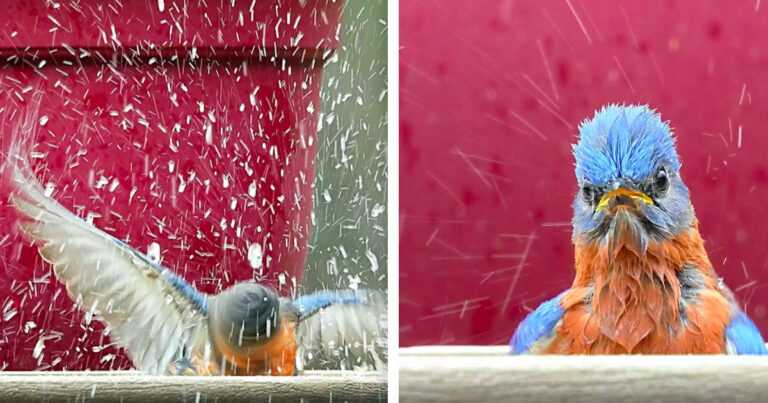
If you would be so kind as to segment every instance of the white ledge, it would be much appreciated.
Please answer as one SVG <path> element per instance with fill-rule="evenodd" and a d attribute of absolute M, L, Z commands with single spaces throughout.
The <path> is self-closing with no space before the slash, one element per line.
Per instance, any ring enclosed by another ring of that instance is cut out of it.
<path fill-rule="evenodd" d="M 768 394 L 768 357 L 752 356 L 706 356 L 702 355 L 674 356 L 509 356 L 507 346 L 431 346 L 400 349 L 400 402 L 539 402 L 543 403 L 558 402 L 595 403 L 608 402 L 637 403 L 660 402 L 751 402 L 766 401 Z"/>
<path fill-rule="evenodd" d="M 308 371 L 297 377 L 272 377 L 268 376 L 248 377 L 216 376 L 211 377 L 183 376 L 149 376 L 133 371 L 115 371 L 111 372 L 0 372 L 0 400 L 15 402 L 68 401 L 129 402 L 293 402 L 303 401 L 322 402 L 387 402 L 386 374 L 377 372 L 327 371 Z"/>

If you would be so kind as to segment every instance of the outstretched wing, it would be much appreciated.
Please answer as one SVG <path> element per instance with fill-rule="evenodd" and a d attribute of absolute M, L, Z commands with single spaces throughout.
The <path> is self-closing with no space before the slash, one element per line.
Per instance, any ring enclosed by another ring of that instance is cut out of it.
<path fill-rule="evenodd" d="M 117 239 L 90 225 L 44 194 L 25 158 L 11 164 L 11 178 L 14 191 L 10 199 L 20 215 L 20 226 L 27 236 L 38 244 L 41 255 L 51 264 L 58 279 L 65 285 L 70 297 L 90 315 L 97 315 L 110 327 L 113 339 L 125 349 L 136 367 L 148 373 L 157 374 L 167 371 L 170 363 L 179 358 L 205 334 L 206 298 L 183 280 Z"/>
<path fill-rule="evenodd" d="M 564 311 L 560 303 L 563 293 L 543 303 L 520 323 L 510 342 L 511 354 L 522 354 L 534 352 L 539 345 L 551 337 L 557 324 L 562 318 Z"/>
<path fill-rule="evenodd" d="M 387 367 L 387 299 L 385 293 L 378 291 L 349 291 L 324 291 L 299 297 L 291 303 L 297 311 L 299 322 L 297 328 L 298 355 L 301 367 L 305 369 L 351 369 L 356 368 L 381 370 Z"/>

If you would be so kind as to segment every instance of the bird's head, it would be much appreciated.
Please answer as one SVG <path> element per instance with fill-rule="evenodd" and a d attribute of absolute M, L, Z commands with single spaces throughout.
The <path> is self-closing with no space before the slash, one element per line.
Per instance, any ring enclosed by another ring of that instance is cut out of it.
<path fill-rule="evenodd" d="M 689 192 L 680 175 L 680 164 L 670 127 L 662 121 L 658 113 L 645 106 L 609 105 L 596 112 L 592 118 L 584 121 L 579 127 L 580 135 L 578 143 L 574 145 L 575 169 L 579 190 L 573 204 L 574 211 L 573 226 L 575 243 L 597 242 L 610 248 L 621 245 L 631 248 L 638 254 L 646 254 L 649 242 L 671 239 L 691 226 L 694 220 L 693 208 L 689 198 Z"/>
<path fill-rule="evenodd" d="M 210 332 L 215 344 L 221 349 L 230 350 L 234 352 L 243 351 L 258 347 L 266 343 L 277 333 L 280 326 L 280 305 L 279 298 L 274 290 L 254 282 L 243 282 L 230 287 L 219 294 L 209 303 L 210 325 Z"/>

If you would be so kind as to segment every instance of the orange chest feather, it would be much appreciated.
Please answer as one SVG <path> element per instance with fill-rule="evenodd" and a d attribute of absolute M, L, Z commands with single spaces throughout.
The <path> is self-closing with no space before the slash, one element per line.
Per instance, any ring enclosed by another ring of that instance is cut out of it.
<path fill-rule="evenodd" d="M 223 358 L 220 363 L 211 361 L 207 362 L 199 367 L 203 369 L 197 375 L 214 375 L 218 374 L 251 376 L 256 375 L 290 376 L 295 374 L 297 345 L 295 331 L 295 324 L 285 321 L 280 327 L 279 331 L 265 344 L 250 351 L 246 354 L 237 352 L 222 345 L 220 353 Z"/>
<path fill-rule="evenodd" d="M 590 245 L 577 248 L 576 259 L 576 276 L 572 288 L 563 296 L 562 303 L 565 313 L 546 352 L 565 354 L 698 354 L 725 352 L 725 330 L 730 314 L 730 304 L 718 286 L 717 278 L 704 251 L 698 232 L 690 232 L 670 241 L 650 245 L 647 252 L 641 256 L 628 249 L 609 251 L 596 245 Z"/>

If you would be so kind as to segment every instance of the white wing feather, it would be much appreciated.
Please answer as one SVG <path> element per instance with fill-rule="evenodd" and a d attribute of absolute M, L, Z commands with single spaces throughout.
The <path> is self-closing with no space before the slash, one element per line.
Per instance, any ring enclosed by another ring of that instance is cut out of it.
<path fill-rule="evenodd" d="M 39 245 L 41 254 L 46 261 L 52 264 L 57 278 L 65 285 L 70 297 L 86 310 L 103 320 L 110 328 L 113 339 L 124 348 L 137 368 L 151 374 L 171 372 L 170 365 L 186 351 L 201 344 L 201 338 L 207 337 L 207 323 L 199 303 L 181 291 L 171 281 L 172 274 L 150 261 L 143 255 L 76 216 L 54 200 L 46 196 L 28 165 L 16 163 L 13 169 L 12 179 L 15 190 L 11 197 L 12 203 L 20 214 L 20 224 L 24 232 Z"/>
<path fill-rule="evenodd" d="M 388 359 L 387 354 L 387 305 L 386 296 L 383 292 L 368 291 L 367 304 L 335 304 L 323 309 L 317 313 L 299 323 L 297 330 L 297 340 L 299 347 L 298 356 L 303 369 L 352 369 L 381 370 L 386 369 Z"/>

